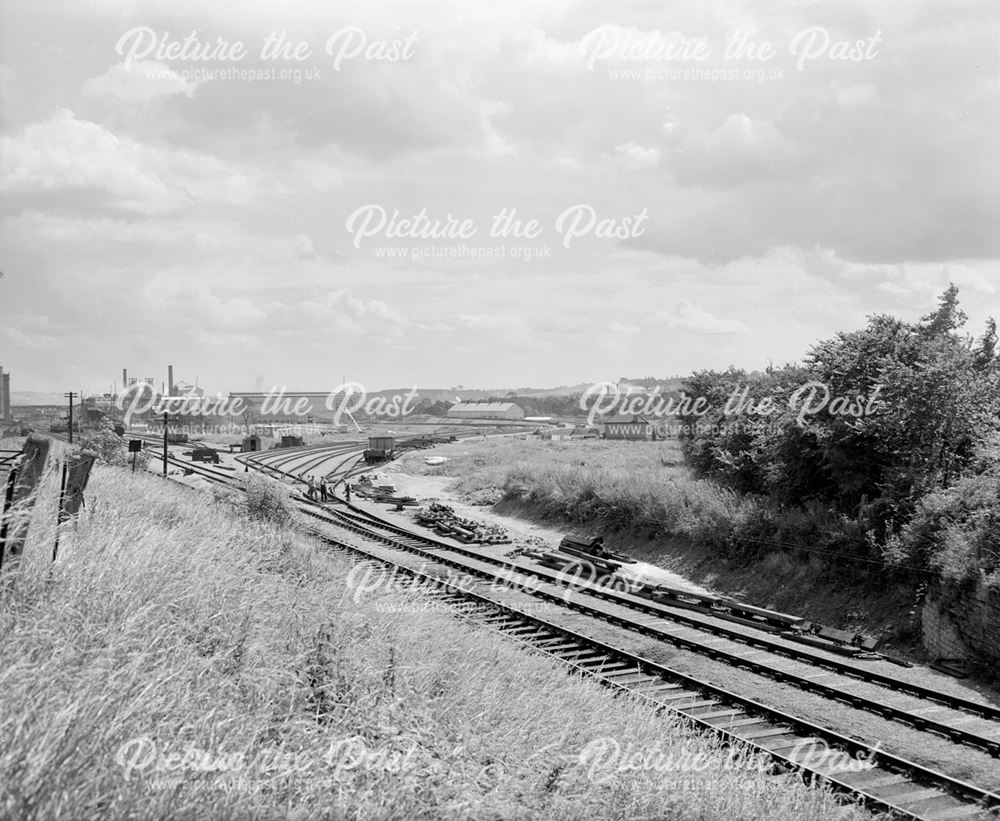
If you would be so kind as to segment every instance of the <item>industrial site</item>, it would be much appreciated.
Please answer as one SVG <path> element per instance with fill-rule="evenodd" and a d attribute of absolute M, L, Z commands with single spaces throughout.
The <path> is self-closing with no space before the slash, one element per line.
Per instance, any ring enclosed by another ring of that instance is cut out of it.
<path fill-rule="evenodd" d="M 332 391 L 235 391 L 208 398 L 199 386 L 177 379 L 170 364 L 164 380 L 130 378 L 126 369 L 110 393 L 65 392 L 66 404 L 14 404 L 9 370 L 2 378 L 6 431 L 0 461 L 7 487 L 1 544 L 8 577 L 26 560 L 36 507 L 44 507 L 46 477 L 61 464 L 53 536 L 52 560 L 78 542 L 80 521 L 93 521 L 97 503 L 86 509 L 90 478 L 120 471 L 127 482 L 163 482 L 184 506 L 220 505 L 279 530 L 306 535 L 353 566 L 334 582 L 355 603 L 374 595 L 381 613 L 453 612 L 456 628 L 490 630 L 619 692 L 761 759 L 761 771 L 821 773 L 827 786 L 870 809 L 935 818 L 972 817 L 990 811 L 1000 748 L 1000 699 L 993 674 L 998 656 L 996 595 L 982 575 L 967 606 L 954 571 L 925 573 L 873 553 L 864 542 L 808 536 L 837 506 L 803 516 L 771 506 L 772 531 L 747 532 L 760 496 L 730 496 L 746 474 L 735 446 L 831 430 L 848 439 L 894 415 L 904 396 L 884 397 L 881 382 L 869 396 L 834 397 L 814 379 L 793 390 L 772 372 L 700 373 L 684 378 L 612 380 L 562 392 L 454 390 L 450 403 L 440 389 L 369 392 L 346 381 Z M 990 329 L 978 347 L 968 347 L 969 367 L 1000 381 Z M 923 325 L 952 327 L 959 311 L 953 286 Z M 995 406 L 981 418 L 1000 428 Z M 888 576 L 871 583 L 875 564 Z"/>
<path fill-rule="evenodd" d="M 0 729 L 0 821 L 183 819 L 371 821 L 1000 821 L 1000 157 L 997 152 L 1000 9 L 986 0 L 806 3 L 702 0 L 485 4 L 482 0 L 177 2 L 37 0 L 0 9 Z"/>

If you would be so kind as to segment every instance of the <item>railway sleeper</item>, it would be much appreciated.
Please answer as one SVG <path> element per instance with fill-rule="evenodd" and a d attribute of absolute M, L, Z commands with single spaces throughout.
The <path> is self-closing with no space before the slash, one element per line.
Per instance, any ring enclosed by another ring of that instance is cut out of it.
<path fill-rule="evenodd" d="M 552 655 L 559 657 L 561 652 L 579 649 L 580 645 L 575 642 L 567 642 L 564 644 L 551 647 L 545 648 L 546 652 Z"/>
<path fill-rule="evenodd" d="M 551 652 L 550 648 L 552 648 L 567 642 L 566 637 L 559 635 L 554 635 L 537 640 L 532 643 L 536 648 L 546 650 L 546 652 Z"/>
<path fill-rule="evenodd" d="M 765 720 L 762 726 L 758 728 L 741 731 L 738 736 L 744 740 L 756 742 L 760 739 L 765 739 L 773 736 L 786 735 L 792 731 L 786 726 L 775 725 L 769 721 Z"/>
<path fill-rule="evenodd" d="M 687 711 L 708 707 L 715 707 L 722 703 L 716 700 L 703 698 L 703 699 L 694 701 L 684 704 L 670 705 L 673 709 L 686 715 L 690 715 Z M 697 718 L 697 716 L 691 715 L 692 718 Z"/>
<path fill-rule="evenodd" d="M 931 802 L 937 801 L 946 796 L 939 790 L 932 788 L 917 789 L 900 795 L 892 796 L 892 803 L 906 811 L 923 814 L 923 810 L 924 806 Z"/>
<path fill-rule="evenodd" d="M 586 657 L 578 657 L 571 662 L 578 667 L 582 668 L 587 672 L 592 674 L 596 673 L 600 674 L 600 671 L 609 671 L 613 669 L 611 664 L 606 656 L 590 656 Z"/>
<path fill-rule="evenodd" d="M 612 679 L 616 679 L 636 675 L 643 673 L 642 668 L 633 663 L 623 670 L 605 677 Z M 617 681 L 614 683 L 621 683 Z"/>
<path fill-rule="evenodd" d="M 637 690 L 641 686 L 645 684 L 657 682 L 661 680 L 659 676 L 647 674 L 636 674 L 639 676 L 635 678 L 628 678 L 614 683 L 623 685 L 633 690 Z"/>
<path fill-rule="evenodd" d="M 957 821 L 961 819 L 982 817 L 982 809 L 968 805 L 956 805 L 953 799 L 948 796 L 941 796 L 923 803 L 919 808 L 915 808 L 915 813 L 928 821 Z"/>
<path fill-rule="evenodd" d="M 809 737 L 799 734 L 792 730 L 786 728 L 783 733 L 770 736 L 755 740 L 755 743 L 772 753 L 779 755 L 784 751 L 790 751 L 801 745 L 810 742 L 819 743 Z"/>
<path fill-rule="evenodd" d="M 690 710 L 686 711 L 690 715 L 702 721 L 709 719 L 732 718 L 746 715 L 739 708 L 729 708 L 718 710 L 710 708 L 696 708 L 697 712 Z"/>
<path fill-rule="evenodd" d="M 725 716 L 720 716 L 717 718 L 711 715 L 705 715 L 699 716 L 699 719 L 717 728 L 728 732 L 736 736 L 740 730 L 747 730 L 755 726 L 759 727 L 770 726 L 765 719 L 747 714 L 740 711 L 736 714 L 742 717 L 729 719 Z"/>
<path fill-rule="evenodd" d="M 509 627 L 501 625 L 499 629 L 508 634 L 526 638 L 527 636 L 538 632 L 537 626 L 521 623 L 523 624 L 515 624 Z"/>
<path fill-rule="evenodd" d="M 668 703 L 675 701 L 681 701 L 685 699 L 692 700 L 699 698 L 701 694 L 696 691 L 679 688 L 670 693 L 666 693 L 657 696 L 656 700 L 661 702 Z"/>
<path fill-rule="evenodd" d="M 572 660 L 575 664 L 594 663 L 603 663 L 609 660 L 609 657 L 603 652 L 588 648 L 581 648 L 581 650 L 561 655 L 567 661 Z"/>
<path fill-rule="evenodd" d="M 618 661 L 600 665 L 591 670 L 587 670 L 597 675 L 604 675 L 607 673 L 618 671 L 624 669 L 628 666 L 627 663 Z"/>
<path fill-rule="evenodd" d="M 681 685 L 668 681 L 664 681 L 662 677 L 658 676 L 654 676 L 652 680 L 645 683 L 633 686 L 632 689 L 637 690 L 644 695 L 648 695 L 651 693 L 661 692 L 659 693 L 675 692 L 681 689 Z"/>

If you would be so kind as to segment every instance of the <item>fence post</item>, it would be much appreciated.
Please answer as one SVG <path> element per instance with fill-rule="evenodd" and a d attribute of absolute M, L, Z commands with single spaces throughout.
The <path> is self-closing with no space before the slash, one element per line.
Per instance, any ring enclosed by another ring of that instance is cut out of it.
<path fill-rule="evenodd" d="M 70 456 L 64 469 L 64 479 L 63 490 L 61 494 L 57 525 L 61 526 L 66 521 L 78 513 L 84 501 L 83 494 L 89 479 L 90 472 L 96 459 L 97 454 L 91 451 L 84 452 Z M 53 564 L 56 561 L 61 527 L 57 527 L 52 557 Z"/>
<path fill-rule="evenodd" d="M 51 440 L 36 434 L 31 434 L 24 443 L 20 468 L 14 486 L 10 505 L 4 516 L 13 517 L 13 523 L 3 551 L 0 555 L 0 569 L 3 569 L 5 553 L 8 558 L 7 562 L 8 570 L 16 564 L 23 550 L 30 523 L 30 512 L 37 498 L 37 491 L 50 449 Z"/>
<path fill-rule="evenodd" d="M 7 478 L 3 503 L 0 507 L 0 569 L 2 569 L 4 549 L 6 545 L 9 522 L 9 518 L 6 514 L 12 505 L 14 487 L 17 479 L 18 467 L 14 466 L 10 471 Z"/>

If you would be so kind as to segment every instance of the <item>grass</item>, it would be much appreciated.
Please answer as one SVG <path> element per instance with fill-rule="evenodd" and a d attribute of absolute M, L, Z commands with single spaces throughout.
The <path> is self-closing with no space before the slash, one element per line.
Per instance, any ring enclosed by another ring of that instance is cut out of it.
<path fill-rule="evenodd" d="M 470 498 L 489 490 L 500 490 L 503 502 L 563 521 L 605 530 L 630 530 L 650 536 L 683 540 L 713 549 L 718 555 L 750 561 L 788 548 L 845 554 L 865 545 L 865 535 L 859 524 L 818 505 L 780 510 L 760 497 L 742 495 L 708 480 L 694 478 L 684 464 L 677 442 L 575 441 L 544 441 L 511 437 L 442 446 L 433 452 L 450 460 L 431 469 L 422 464 L 422 455 L 409 455 L 399 462 L 402 470 L 455 477 L 451 489 Z"/>
<path fill-rule="evenodd" d="M 487 630 L 461 626 L 420 599 L 390 590 L 355 597 L 344 581 L 352 565 L 301 534 L 261 519 L 245 521 L 227 504 L 150 477 L 98 466 L 80 522 L 63 533 L 58 563 L 50 568 L 54 476 L 48 478 L 15 585 L 0 597 L 0 816 L 8 818 L 350 818 L 369 819 L 510 818 L 682 818 L 855 819 L 865 814 L 790 776 L 763 775 L 753 757 L 730 758 L 725 750 L 629 698 L 616 698 L 590 682 L 570 676 Z"/>
<path fill-rule="evenodd" d="M 453 489 L 468 496 L 489 488 L 500 488 L 505 501 L 523 504 L 542 514 L 573 522 L 614 529 L 636 528 L 666 536 L 686 538 L 723 549 L 760 509 L 760 504 L 707 481 L 692 479 L 683 464 L 676 442 L 543 441 L 512 438 L 449 445 L 434 452 L 448 457 L 449 461 L 430 470 L 422 469 L 414 456 L 405 457 L 400 468 L 455 477 Z"/>

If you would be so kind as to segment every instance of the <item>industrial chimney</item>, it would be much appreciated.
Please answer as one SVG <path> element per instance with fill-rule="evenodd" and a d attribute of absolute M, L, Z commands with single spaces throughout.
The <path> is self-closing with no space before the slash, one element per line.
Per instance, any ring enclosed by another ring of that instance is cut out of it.
<path fill-rule="evenodd" d="M 174 393 L 174 389 L 173 366 L 168 364 L 168 395 L 173 397 Z"/>
<path fill-rule="evenodd" d="M 11 418 L 10 395 L 10 373 L 6 372 L 0 366 L 0 418 L 5 420 Z"/>

